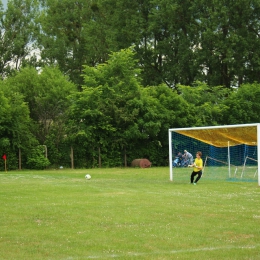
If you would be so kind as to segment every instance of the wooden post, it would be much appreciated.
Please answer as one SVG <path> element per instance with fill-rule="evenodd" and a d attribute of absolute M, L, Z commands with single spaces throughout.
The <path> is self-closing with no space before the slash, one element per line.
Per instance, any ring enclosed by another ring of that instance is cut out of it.
<path fill-rule="evenodd" d="M 7 172 L 7 159 L 4 160 L 5 166 L 5 172 Z"/>
<path fill-rule="evenodd" d="M 22 167 L 20 166 L 22 165 L 21 162 L 21 149 L 19 147 L 19 156 L 18 154 L 19 158 L 19 169 L 20 171 Z"/>
<path fill-rule="evenodd" d="M 99 168 L 101 168 L 101 151 L 100 147 L 98 147 L 99 161 Z"/>
<path fill-rule="evenodd" d="M 71 159 L 71 168 L 74 169 L 74 159 L 73 148 L 71 145 L 71 151 L 70 155 Z"/>
<path fill-rule="evenodd" d="M 2 158 L 4 161 L 5 172 L 7 172 L 7 157 L 5 153 L 2 157 Z"/>
<path fill-rule="evenodd" d="M 127 161 L 126 148 L 124 148 L 124 159 L 125 167 L 127 167 Z"/>

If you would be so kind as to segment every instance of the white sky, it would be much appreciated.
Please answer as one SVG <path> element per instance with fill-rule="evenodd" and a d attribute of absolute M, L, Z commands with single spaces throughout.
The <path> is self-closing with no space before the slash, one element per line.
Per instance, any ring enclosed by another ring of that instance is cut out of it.
<path fill-rule="evenodd" d="M 4 8 L 6 8 L 8 0 L 2 0 L 2 1 Z"/>

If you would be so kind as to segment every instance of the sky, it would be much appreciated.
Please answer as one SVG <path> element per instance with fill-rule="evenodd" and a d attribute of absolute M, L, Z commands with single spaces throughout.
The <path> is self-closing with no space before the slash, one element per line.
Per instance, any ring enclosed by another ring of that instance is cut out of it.
<path fill-rule="evenodd" d="M 2 1 L 4 8 L 6 8 L 8 0 L 2 0 Z"/>

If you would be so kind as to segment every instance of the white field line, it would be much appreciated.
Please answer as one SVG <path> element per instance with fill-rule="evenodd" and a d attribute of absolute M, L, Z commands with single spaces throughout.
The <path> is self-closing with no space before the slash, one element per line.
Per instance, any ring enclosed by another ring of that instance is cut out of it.
<path fill-rule="evenodd" d="M 138 253 L 133 252 L 125 254 L 114 254 L 102 255 L 98 256 L 98 255 L 87 256 L 86 259 L 101 259 L 105 257 L 106 258 L 121 258 L 125 256 L 128 257 L 132 256 L 135 257 L 145 256 L 152 255 L 169 254 L 188 253 L 192 252 L 209 251 L 225 250 L 238 249 L 254 249 L 260 245 L 256 245 L 258 246 L 244 246 L 238 247 L 234 246 L 222 247 L 210 247 L 194 249 L 181 250 L 161 251 L 154 252 L 148 253 Z"/>

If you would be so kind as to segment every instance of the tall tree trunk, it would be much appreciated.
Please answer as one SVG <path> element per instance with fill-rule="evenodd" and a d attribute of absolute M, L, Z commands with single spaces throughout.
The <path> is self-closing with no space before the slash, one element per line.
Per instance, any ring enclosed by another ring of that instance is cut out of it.
<path fill-rule="evenodd" d="M 102 165 L 101 164 L 101 150 L 99 146 L 98 150 L 99 158 L 99 167 L 100 169 Z"/>
<path fill-rule="evenodd" d="M 74 159 L 73 148 L 71 145 L 71 151 L 70 155 L 71 159 L 71 168 L 74 169 Z"/>
<path fill-rule="evenodd" d="M 21 170 L 21 149 L 19 147 L 19 156 L 18 154 L 19 158 L 18 161 L 19 159 L 19 170 Z"/>
<path fill-rule="evenodd" d="M 124 162 L 126 168 L 127 166 L 127 161 L 126 148 L 124 148 Z"/>

